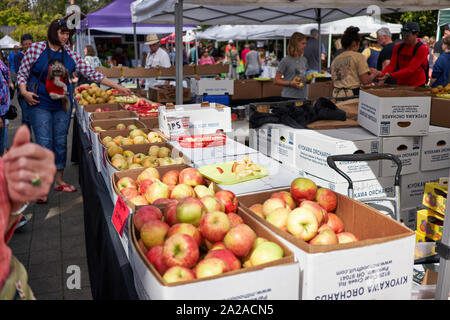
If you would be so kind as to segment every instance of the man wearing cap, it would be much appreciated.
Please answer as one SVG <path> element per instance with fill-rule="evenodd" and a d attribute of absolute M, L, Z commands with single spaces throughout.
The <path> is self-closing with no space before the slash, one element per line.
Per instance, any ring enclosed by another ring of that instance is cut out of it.
<path fill-rule="evenodd" d="M 381 77 L 378 78 L 379 82 L 383 83 L 386 79 L 392 78 L 396 80 L 398 85 L 418 87 L 421 86 L 425 86 L 428 80 L 428 47 L 417 37 L 420 30 L 419 25 L 415 22 L 408 22 L 402 27 L 401 31 L 403 42 L 395 45 L 390 62 L 381 72 Z"/>
<path fill-rule="evenodd" d="M 159 43 L 160 45 L 160 40 L 156 34 L 147 35 L 145 45 L 149 45 L 150 51 L 147 56 L 146 60 L 145 67 L 146 68 L 160 67 L 167 68 L 171 67 L 171 64 L 169 56 L 166 51 L 160 48 Z M 164 81 L 159 81 L 154 78 L 149 78 L 151 79 L 146 79 L 146 89 L 157 84 L 164 84 Z"/>
<path fill-rule="evenodd" d="M 443 40 L 445 37 L 450 35 L 450 24 L 448 24 L 444 26 L 444 32 L 440 40 L 435 43 L 434 50 L 434 55 L 436 58 L 437 59 L 443 52 L 442 48 Z"/>
<path fill-rule="evenodd" d="M 374 31 L 374 33 L 372 33 L 367 37 L 364 38 L 369 41 L 369 47 L 363 50 L 362 53 L 365 57 L 368 64 L 369 68 L 373 68 L 376 69 L 377 67 L 377 62 L 381 51 L 381 47 L 378 45 L 377 40 L 377 35 Z"/>

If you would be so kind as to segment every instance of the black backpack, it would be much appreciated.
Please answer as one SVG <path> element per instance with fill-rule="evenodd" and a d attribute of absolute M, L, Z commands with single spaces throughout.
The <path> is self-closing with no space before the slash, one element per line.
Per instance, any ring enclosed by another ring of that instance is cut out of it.
<path fill-rule="evenodd" d="M 426 64 L 422 64 L 421 66 L 425 74 L 426 80 L 425 84 L 424 85 L 428 83 L 429 79 L 429 75 L 428 70 L 429 69 L 428 62 L 428 58 L 425 63 Z M 400 51 L 404 48 L 405 44 L 406 43 L 402 42 L 399 47 L 397 53 L 397 61 L 396 70 L 394 71 L 398 71 L 399 69 L 399 61 Z M 424 43 L 422 41 L 418 41 L 420 42 L 417 42 L 413 50 L 413 52 L 412 56 L 414 57 L 417 51 Z"/>

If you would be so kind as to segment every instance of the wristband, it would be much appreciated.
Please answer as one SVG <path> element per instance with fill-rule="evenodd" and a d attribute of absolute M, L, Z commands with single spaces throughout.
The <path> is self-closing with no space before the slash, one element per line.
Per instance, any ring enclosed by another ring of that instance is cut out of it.
<path fill-rule="evenodd" d="M 17 216 L 23 213 L 28 206 L 29 204 L 27 201 L 21 208 L 16 211 L 12 212 L 10 212 L 10 215 L 13 216 Z"/>

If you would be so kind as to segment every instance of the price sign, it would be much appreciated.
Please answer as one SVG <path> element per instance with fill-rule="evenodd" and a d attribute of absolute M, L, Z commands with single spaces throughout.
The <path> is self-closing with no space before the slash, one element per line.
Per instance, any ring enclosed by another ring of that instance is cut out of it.
<path fill-rule="evenodd" d="M 170 134 L 171 139 L 175 139 L 181 136 L 183 136 L 189 134 L 189 117 L 169 117 L 168 119 L 168 123 Z"/>
<path fill-rule="evenodd" d="M 122 237 L 125 224 L 126 221 L 129 214 L 129 209 L 126 205 L 122 198 L 119 196 L 115 206 L 112 218 L 112 222 L 115 228 L 121 237 Z"/>

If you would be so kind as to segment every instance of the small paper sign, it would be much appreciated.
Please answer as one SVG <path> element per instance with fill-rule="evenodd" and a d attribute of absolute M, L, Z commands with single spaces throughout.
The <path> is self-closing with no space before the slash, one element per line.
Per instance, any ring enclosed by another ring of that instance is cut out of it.
<path fill-rule="evenodd" d="M 112 217 L 112 222 L 115 228 L 118 232 L 121 237 L 122 237 L 125 224 L 126 221 L 129 214 L 129 209 L 126 205 L 122 198 L 119 196 L 116 203 Z"/>
<path fill-rule="evenodd" d="M 168 123 L 170 134 L 170 138 L 172 139 L 176 139 L 181 136 L 188 135 L 189 133 L 189 119 L 191 118 L 187 117 L 183 116 L 184 117 L 168 117 Z"/>

